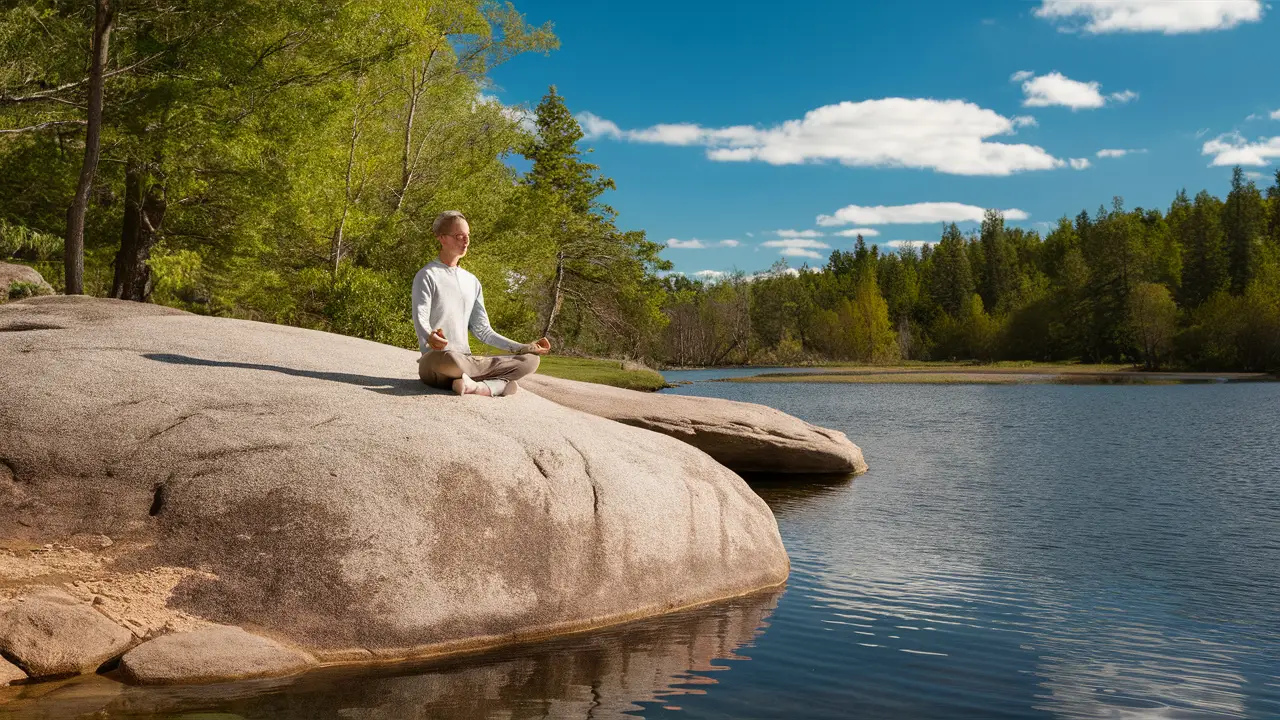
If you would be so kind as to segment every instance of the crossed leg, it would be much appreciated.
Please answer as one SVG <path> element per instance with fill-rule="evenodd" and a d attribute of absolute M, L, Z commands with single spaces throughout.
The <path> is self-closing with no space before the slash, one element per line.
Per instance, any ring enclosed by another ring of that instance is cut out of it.
<path fill-rule="evenodd" d="M 419 372 L 422 383 L 444 389 L 453 389 L 460 394 L 474 392 L 479 394 L 508 395 L 515 391 L 515 381 L 535 372 L 540 364 L 540 356 L 531 353 L 517 355 L 482 357 L 454 351 L 432 351 L 422 354 L 419 363 Z M 468 383 L 468 380 L 479 382 L 484 389 Z"/>

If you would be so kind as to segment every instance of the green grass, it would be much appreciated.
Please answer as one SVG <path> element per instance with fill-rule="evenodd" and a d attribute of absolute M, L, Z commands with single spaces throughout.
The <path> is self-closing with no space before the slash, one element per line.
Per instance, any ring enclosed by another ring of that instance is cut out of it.
<path fill-rule="evenodd" d="M 650 369 L 630 366 L 631 364 L 616 360 L 596 359 L 549 355 L 542 358 L 538 372 L 552 377 L 596 383 L 643 391 L 653 391 L 663 388 L 666 384 L 661 374 Z"/>

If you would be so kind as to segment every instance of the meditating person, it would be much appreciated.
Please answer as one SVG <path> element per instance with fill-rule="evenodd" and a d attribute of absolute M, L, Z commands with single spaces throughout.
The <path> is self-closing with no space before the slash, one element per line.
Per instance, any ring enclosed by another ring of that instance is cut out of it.
<path fill-rule="evenodd" d="M 517 380 L 535 372 L 542 356 L 551 350 L 550 341 L 544 337 L 533 343 L 517 343 L 492 330 L 484 305 L 481 284 L 473 274 L 459 267 L 459 261 L 466 254 L 470 241 L 469 223 L 460 211 L 444 211 L 434 220 L 432 230 L 440 244 L 440 254 L 416 274 L 412 288 L 413 319 L 422 355 L 419 362 L 420 379 L 426 384 L 445 389 L 450 388 L 459 395 L 505 396 L 513 394 L 518 388 Z M 482 342 L 514 354 L 488 357 L 472 356 L 469 344 L 468 329 Z"/>

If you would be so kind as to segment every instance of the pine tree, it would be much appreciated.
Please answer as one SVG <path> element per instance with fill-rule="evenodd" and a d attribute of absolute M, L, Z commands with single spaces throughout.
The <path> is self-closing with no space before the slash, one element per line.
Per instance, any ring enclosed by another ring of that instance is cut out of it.
<path fill-rule="evenodd" d="M 940 242 L 932 254 L 931 292 L 934 300 L 949 316 L 957 317 L 966 306 L 974 290 L 974 283 L 964 238 L 956 225 L 952 223 L 945 228 Z"/>
<path fill-rule="evenodd" d="M 1237 165 L 1233 171 L 1230 191 L 1223 207 L 1222 226 L 1229 259 L 1230 290 L 1233 294 L 1238 295 L 1243 293 L 1252 274 L 1252 268 L 1256 245 L 1264 233 L 1266 220 L 1265 214 L 1266 210 L 1261 194 L 1252 180 L 1246 183 L 1242 169 Z"/>
<path fill-rule="evenodd" d="M 1274 184 L 1268 188 L 1266 195 L 1267 199 L 1267 225 L 1266 238 L 1273 248 L 1280 250 L 1280 169 L 1276 169 L 1274 180 Z"/>
<path fill-rule="evenodd" d="M 672 266 L 658 255 L 662 246 L 646 240 L 643 231 L 621 232 L 615 226 L 616 212 L 600 199 L 604 192 L 615 188 L 614 180 L 598 174 L 599 166 L 583 161 L 577 143 L 585 136 L 553 85 L 536 108 L 536 133 L 522 153 L 534 163 L 524 182 L 531 188 L 551 239 L 554 269 L 548 286 L 549 304 L 541 334 L 549 335 L 566 299 L 572 304 L 573 323 L 568 334 L 570 341 L 578 339 L 585 324 L 601 326 L 607 335 L 640 338 L 642 326 L 661 325 L 661 288 L 653 273 Z"/>
<path fill-rule="evenodd" d="M 1215 293 L 1227 289 L 1230 283 L 1229 259 L 1221 224 L 1223 202 L 1202 190 L 1196 197 L 1185 222 L 1181 224 L 1181 239 L 1184 250 L 1183 295 L 1183 305 L 1190 308 L 1198 307 Z"/>
<path fill-rule="evenodd" d="M 1009 243 L 1002 214 L 996 210 L 987 210 L 982 223 L 980 234 L 985 270 L 980 290 L 985 306 L 996 312 L 1005 312 L 1010 309 L 1018 280 L 1018 261 L 1015 248 Z"/>
<path fill-rule="evenodd" d="M 604 218 L 613 219 L 613 209 L 599 202 L 600 196 L 607 190 L 617 189 L 614 181 L 602 175 L 597 176 L 598 166 L 583 161 L 577 144 L 585 136 L 553 84 L 536 109 L 536 135 L 523 153 L 533 164 L 525 182 L 535 190 L 556 200 L 571 212 L 580 214 L 597 213 Z"/>

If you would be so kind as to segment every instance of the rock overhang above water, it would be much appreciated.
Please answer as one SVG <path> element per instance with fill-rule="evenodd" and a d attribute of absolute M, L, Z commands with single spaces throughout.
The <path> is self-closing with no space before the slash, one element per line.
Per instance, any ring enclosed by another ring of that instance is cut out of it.
<path fill-rule="evenodd" d="M 537 375 L 522 383 L 532 391 L 560 404 L 629 425 L 672 436 L 699 448 L 727 467 L 743 474 L 802 475 L 855 475 L 868 471 L 861 449 L 840 432 L 816 426 L 768 406 L 714 398 L 646 393 L 626 389 Z"/>

